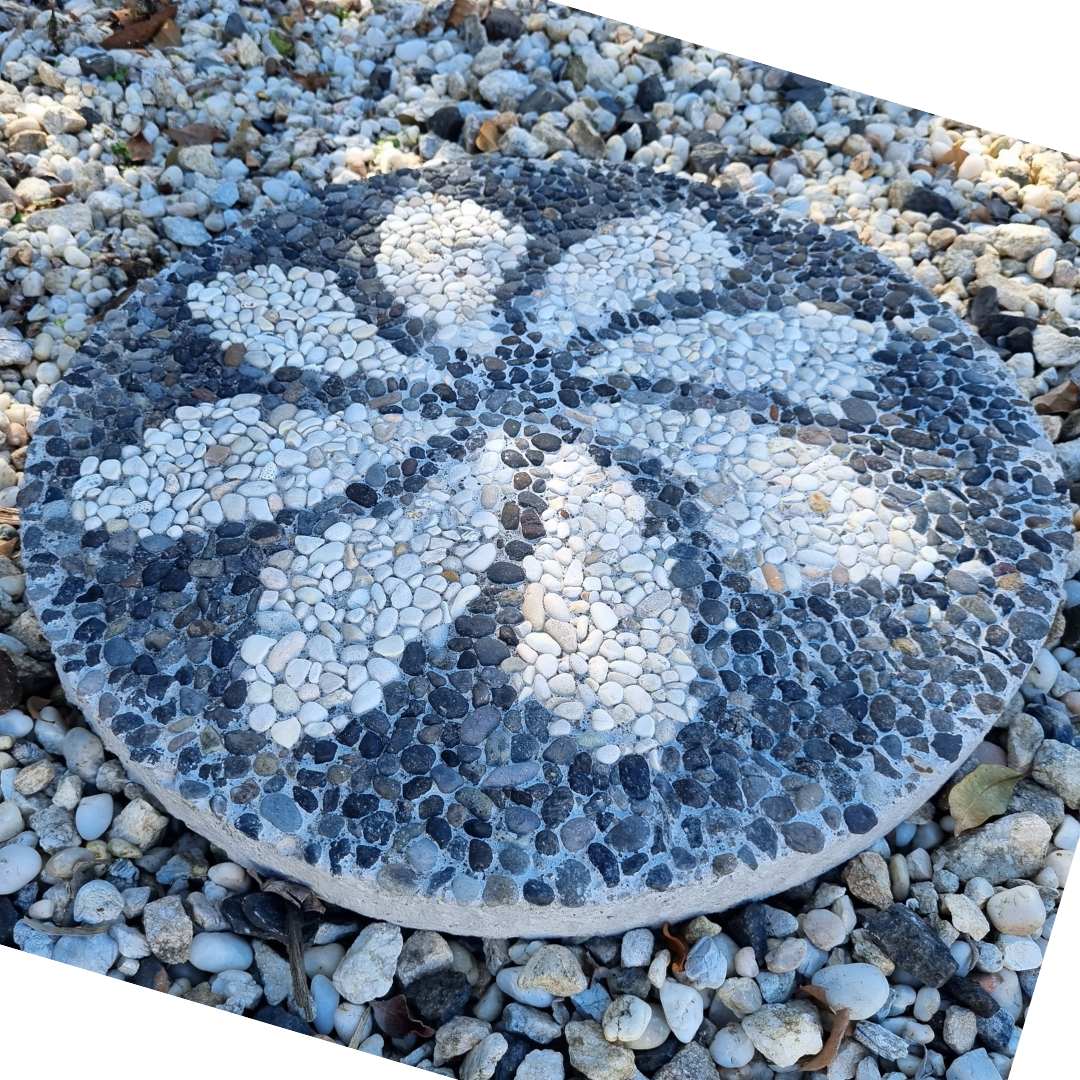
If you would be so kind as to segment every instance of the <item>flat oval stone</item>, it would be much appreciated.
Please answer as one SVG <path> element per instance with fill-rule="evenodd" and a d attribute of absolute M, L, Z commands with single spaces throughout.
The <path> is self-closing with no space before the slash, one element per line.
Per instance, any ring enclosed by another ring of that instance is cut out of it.
<path fill-rule="evenodd" d="M 190 961 L 195 967 L 207 972 L 216 973 L 228 970 L 245 970 L 250 967 L 254 957 L 250 944 L 240 935 L 224 932 L 205 932 L 194 935 L 191 942 Z"/>
<path fill-rule="evenodd" d="M 25 885 L 34 879 L 41 869 L 42 863 L 41 857 L 34 848 L 21 844 L 10 844 L 0 850 L 0 895 L 11 895 L 18 892 Z"/>

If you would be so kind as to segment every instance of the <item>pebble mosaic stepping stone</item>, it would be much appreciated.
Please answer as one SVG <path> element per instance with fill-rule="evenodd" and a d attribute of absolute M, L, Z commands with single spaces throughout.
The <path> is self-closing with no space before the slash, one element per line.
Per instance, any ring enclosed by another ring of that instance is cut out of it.
<path fill-rule="evenodd" d="M 733 192 L 636 169 L 473 160 L 324 189 L 297 211 L 272 213 L 191 253 L 108 315 L 55 390 L 31 444 L 21 499 L 27 590 L 70 692 L 107 743 L 168 809 L 244 863 L 303 880 L 332 902 L 411 926 L 493 935 L 612 931 L 713 910 L 794 885 L 865 848 L 930 796 L 1004 710 L 1052 627 L 1072 539 L 1065 485 L 1036 417 L 997 357 L 933 296 L 848 235 L 782 214 Z"/>

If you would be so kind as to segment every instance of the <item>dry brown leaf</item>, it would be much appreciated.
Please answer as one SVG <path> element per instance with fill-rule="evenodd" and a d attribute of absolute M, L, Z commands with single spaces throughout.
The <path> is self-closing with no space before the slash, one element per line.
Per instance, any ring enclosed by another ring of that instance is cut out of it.
<path fill-rule="evenodd" d="M 938 162 L 939 167 L 942 165 L 954 165 L 958 167 L 969 156 L 967 152 L 958 147 L 954 147 L 940 158 Z"/>
<path fill-rule="evenodd" d="M 1032 399 L 1036 413 L 1042 415 L 1048 415 L 1057 413 L 1066 414 L 1073 412 L 1078 408 L 1078 395 L 1080 395 L 1080 386 L 1070 379 L 1054 387 L 1045 394 Z"/>
<path fill-rule="evenodd" d="M 100 42 L 100 47 L 104 49 L 137 49 L 152 42 L 165 23 L 175 17 L 178 10 L 177 6 L 168 5 L 149 18 L 126 26 Z"/>
<path fill-rule="evenodd" d="M 36 721 L 41 718 L 41 710 L 46 707 L 52 705 L 51 699 L 39 696 L 32 696 L 27 699 L 26 708 L 32 718 Z"/>
<path fill-rule="evenodd" d="M 1005 813 L 1016 785 L 1026 774 L 1000 765 L 981 763 L 949 791 L 948 798 L 949 811 L 955 822 L 954 835 L 979 826 L 991 818 Z"/>
<path fill-rule="evenodd" d="M 688 951 L 687 945 L 670 931 L 670 923 L 665 923 L 662 929 L 662 933 L 670 948 L 672 955 L 672 964 L 671 969 L 673 973 L 681 973 L 684 969 L 685 962 Z"/>
<path fill-rule="evenodd" d="M 22 209 L 27 205 L 26 201 L 12 189 L 8 183 L 0 176 L 0 202 L 10 202 L 15 204 L 17 208 Z"/>
<path fill-rule="evenodd" d="M 804 1072 L 818 1072 L 827 1068 L 836 1058 L 847 1027 L 850 1014 L 850 1008 L 843 1008 L 836 1011 L 833 1026 L 828 1038 L 822 1050 L 816 1055 L 810 1059 L 799 1063 L 799 1068 Z"/>
<path fill-rule="evenodd" d="M 813 999 L 821 1005 L 827 1005 L 827 992 L 825 987 L 810 984 L 806 984 L 800 988 L 802 992 Z"/>
<path fill-rule="evenodd" d="M 19 509 L 15 507 L 0 508 L 0 525 L 6 525 L 19 526 Z"/>
<path fill-rule="evenodd" d="M 138 21 L 139 17 L 137 11 L 129 8 L 111 10 L 108 14 L 122 27 L 126 27 Z"/>
<path fill-rule="evenodd" d="M 224 132 L 212 125 L 200 123 L 192 123 L 182 129 L 166 128 L 163 133 L 181 148 L 199 145 L 206 145 L 219 141 L 225 140 L 226 136 Z"/>
<path fill-rule="evenodd" d="M 475 6 L 472 0 L 455 0 L 446 20 L 446 26 L 453 28 L 457 28 L 461 26 L 469 15 L 475 13 Z"/>
<path fill-rule="evenodd" d="M 14 555 L 19 543 L 18 536 L 13 538 L 0 542 L 0 557 L 6 558 L 10 558 Z"/>
<path fill-rule="evenodd" d="M 404 1038 L 412 1033 L 426 1039 L 434 1035 L 434 1030 L 413 1016 L 404 995 L 399 995 L 384 1001 L 375 1001 L 371 1003 L 375 1021 L 383 1032 L 392 1038 Z"/>
<path fill-rule="evenodd" d="M 489 118 L 482 123 L 475 142 L 476 148 L 482 152 L 486 153 L 493 152 L 498 149 L 498 129 L 494 120 Z"/>
<path fill-rule="evenodd" d="M 302 86 L 304 90 L 313 92 L 326 87 L 329 83 L 329 78 L 327 74 L 318 72 L 309 74 L 302 74 L 294 73 L 292 78 Z"/>
<path fill-rule="evenodd" d="M 153 156 L 153 150 L 151 144 L 141 132 L 129 137 L 126 143 L 128 155 L 132 161 L 139 162 L 143 162 L 150 161 Z"/>
<path fill-rule="evenodd" d="M 177 48 L 182 45 L 182 32 L 173 20 L 169 19 L 162 26 L 153 39 L 153 43 L 158 49 Z"/>

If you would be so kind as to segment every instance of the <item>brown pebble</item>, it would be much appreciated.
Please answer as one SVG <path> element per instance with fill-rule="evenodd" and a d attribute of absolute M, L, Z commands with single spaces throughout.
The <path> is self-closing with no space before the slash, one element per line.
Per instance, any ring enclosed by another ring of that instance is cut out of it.
<path fill-rule="evenodd" d="M 219 445 L 215 445 L 207 448 L 203 460 L 210 465 L 217 465 L 222 463 L 228 458 L 230 451 L 228 447 Z"/>
<path fill-rule="evenodd" d="M 831 572 L 831 579 L 834 584 L 841 585 L 847 584 L 849 580 L 849 576 L 847 568 L 841 565 L 836 565 Z"/>
<path fill-rule="evenodd" d="M 243 360 L 246 354 L 245 346 L 241 343 L 233 343 L 225 351 L 222 362 L 226 367 L 239 367 Z"/>
<path fill-rule="evenodd" d="M 824 514 L 830 511 L 831 507 L 831 503 L 829 499 L 820 492 L 816 491 L 809 494 L 807 501 L 808 506 L 815 512 Z"/>
<path fill-rule="evenodd" d="M 770 589 L 774 591 L 781 592 L 785 590 L 784 580 L 780 572 L 775 566 L 766 563 L 761 567 L 764 578 Z"/>
<path fill-rule="evenodd" d="M 1019 590 L 1023 585 L 1023 577 L 1018 573 L 1012 573 L 1003 576 L 997 580 L 996 584 L 999 588 L 1010 592 Z"/>
<path fill-rule="evenodd" d="M 459 575 L 454 571 L 450 569 L 446 569 L 441 572 L 442 577 L 449 582 L 455 582 L 459 580 Z"/>

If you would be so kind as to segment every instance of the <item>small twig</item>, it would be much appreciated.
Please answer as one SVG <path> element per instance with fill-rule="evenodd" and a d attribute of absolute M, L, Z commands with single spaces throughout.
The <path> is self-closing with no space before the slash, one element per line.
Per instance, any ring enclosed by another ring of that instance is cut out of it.
<path fill-rule="evenodd" d="M 348 1043 L 348 1048 L 353 1050 L 358 1049 L 362 1039 L 362 1033 L 369 1017 L 371 1013 L 371 1006 L 367 1005 L 361 1014 L 357 1025 Z"/>
<path fill-rule="evenodd" d="M 201 82 L 189 85 L 185 87 L 186 91 L 190 95 L 215 87 L 231 76 L 222 75 L 211 77 Z"/>
<path fill-rule="evenodd" d="M 302 931 L 302 915 L 300 909 L 290 904 L 286 908 L 287 942 L 288 957 L 292 976 L 294 1000 L 304 1019 L 310 1023 L 314 1017 L 314 1010 L 304 965 Z"/>
<path fill-rule="evenodd" d="M 25 915 L 22 920 L 24 924 L 34 930 L 53 936 L 76 936 L 80 937 L 101 935 L 107 933 L 110 929 L 110 924 L 104 924 L 89 926 L 59 927 L 40 922 Z"/>

